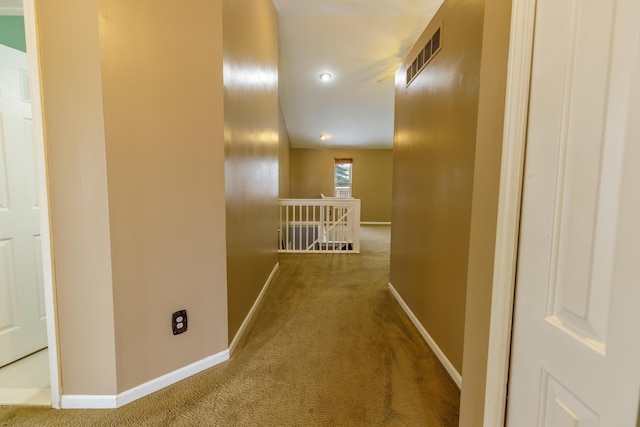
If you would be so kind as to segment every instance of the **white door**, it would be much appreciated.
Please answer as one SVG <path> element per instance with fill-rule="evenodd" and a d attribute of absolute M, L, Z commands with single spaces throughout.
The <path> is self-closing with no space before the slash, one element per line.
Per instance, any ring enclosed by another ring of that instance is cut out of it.
<path fill-rule="evenodd" d="M 507 420 L 508 426 L 636 427 L 639 400 L 640 377 L 640 2 L 636 0 L 538 0 L 536 14 L 530 104 L 518 261 Z"/>
<path fill-rule="evenodd" d="M 0 44 L 0 367 L 47 346 L 45 310 L 42 275 L 38 198 L 35 171 L 35 154 L 32 140 L 31 111 L 28 84 L 26 54 Z"/>

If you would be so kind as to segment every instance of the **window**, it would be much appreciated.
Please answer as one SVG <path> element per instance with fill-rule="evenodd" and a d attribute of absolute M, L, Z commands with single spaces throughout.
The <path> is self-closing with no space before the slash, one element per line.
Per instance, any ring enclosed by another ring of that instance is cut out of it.
<path fill-rule="evenodd" d="M 352 197 L 352 159 L 335 159 L 334 168 L 334 197 Z"/>

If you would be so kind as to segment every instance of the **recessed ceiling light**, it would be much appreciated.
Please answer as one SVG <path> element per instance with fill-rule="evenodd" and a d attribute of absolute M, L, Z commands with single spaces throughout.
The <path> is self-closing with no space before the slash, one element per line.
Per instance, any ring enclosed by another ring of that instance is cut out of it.
<path fill-rule="evenodd" d="M 328 139 L 329 139 L 329 135 L 325 134 L 321 134 L 320 137 L 321 140 L 324 141 Z"/>
<path fill-rule="evenodd" d="M 320 75 L 320 79 L 325 82 L 331 80 L 333 76 L 330 73 L 326 72 L 321 74 Z"/>

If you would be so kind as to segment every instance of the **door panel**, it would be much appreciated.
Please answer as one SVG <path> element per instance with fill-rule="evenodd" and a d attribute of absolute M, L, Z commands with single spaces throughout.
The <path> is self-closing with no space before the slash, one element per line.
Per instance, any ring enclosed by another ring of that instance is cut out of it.
<path fill-rule="evenodd" d="M 638 222 L 622 223 L 620 219 L 628 214 L 627 202 L 636 194 L 640 180 L 631 160 L 638 142 L 631 134 L 639 113 L 629 102 L 640 96 L 636 82 L 640 64 L 638 20 L 640 9 L 636 0 L 539 0 L 537 4 L 524 183 L 519 246 L 507 422 L 513 426 L 631 426 L 635 424 L 640 383 L 637 359 L 640 355 L 638 291 L 628 285 L 628 277 L 620 278 L 620 260 L 630 252 L 640 255 L 640 246 L 636 240 L 622 249 L 620 241 L 639 230 Z"/>
<path fill-rule="evenodd" d="M 25 53 L 0 45 L 0 333 L 0 366 L 4 365 L 47 346 L 41 248 L 39 226 L 39 210 L 35 171 L 35 151 L 33 146 L 26 59 Z"/>
<path fill-rule="evenodd" d="M 540 101 L 547 103 L 552 102 L 558 105 L 559 113 L 557 117 L 544 116 L 543 121 L 555 127 L 551 150 L 555 151 L 556 174 L 550 177 L 549 188 L 551 194 L 555 194 L 553 201 L 554 211 L 551 215 L 552 226 L 556 228 L 551 240 L 550 297 L 547 308 L 548 321 L 557 327 L 580 335 L 588 343 L 604 350 L 607 313 L 610 291 L 606 272 L 604 276 L 597 274 L 602 270 L 610 270 L 610 260 L 596 256 L 596 252 L 610 253 L 611 248 L 602 247 L 600 240 L 614 225 L 616 207 L 601 203 L 600 195 L 616 189 L 606 187 L 602 179 L 612 173 L 619 174 L 621 159 L 602 156 L 605 147 L 606 103 L 609 94 L 608 75 L 613 29 L 613 2 L 594 2 L 573 0 L 558 3 L 553 7 L 562 10 L 556 17 L 567 30 L 562 41 L 550 37 L 549 42 L 559 43 L 558 49 L 563 57 L 553 66 L 558 93 Z M 550 132 L 548 127 L 540 132 Z M 534 130 L 531 137 L 538 137 Z M 594 57 L 593 51 L 601 53 Z"/>
<path fill-rule="evenodd" d="M 27 172 L 30 206 L 32 210 L 37 210 L 39 207 L 39 194 L 36 179 L 36 155 L 33 137 L 33 126 L 31 118 L 24 118 L 23 123 L 25 143 L 27 168 Z"/>
<path fill-rule="evenodd" d="M 595 427 L 599 425 L 598 416 L 587 406 L 582 402 L 569 390 L 561 384 L 554 378 L 545 372 L 543 379 L 543 387 L 544 395 L 541 401 L 544 406 L 540 411 L 544 416 L 544 421 L 543 425 L 547 426 L 564 427 Z"/>
<path fill-rule="evenodd" d="M 0 335 L 17 327 L 17 291 L 14 266 L 15 262 L 14 256 L 13 243 L 10 238 L 5 240 L 0 240 L 0 294 L 1 298 L 0 311 Z"/>
<path fill-rule="evenodd" d="M 35 235 L 34 240 L 33 255 L 35 262 L 36 288 L 37 286 L 38 293 L 37 297 L 39 318 L 42 322 L 46 322 L 46 308 L 44 292 L 43 270 L 42 251 L 42 240 L 40 235 Z"/>

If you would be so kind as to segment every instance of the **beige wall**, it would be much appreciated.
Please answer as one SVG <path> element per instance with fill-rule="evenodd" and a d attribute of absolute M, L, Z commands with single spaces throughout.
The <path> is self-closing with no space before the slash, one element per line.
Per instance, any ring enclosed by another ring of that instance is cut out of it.
<path fill-rule="evenodd" d="M 229 338 L 233 339 L 277 262 L 277 221 L 279 130 L 278 77 L 278 34 L 276 10 L 271 1 L 257 0 L 224 0 L 224 82 L 226 209 L 227 230 Z"/>
<path fill-rule="evenodd" d="M 62 0 L 54 2 L 36 2 L 38 21 L 39 49 L 41 60 L 42 89 L 50 199 L 50 208 L 54 262 L 62 387 L 64 394 L 116 394 L 116 358 L 111 269 L 109 209 L 107 195 L 107 180 L 98 27 L 98 0 Z"/>
<path fill-rule="evenodd" d="M 99 4 L 102 77 L 106 142 L 116 334 L 118 391 L 123 391 L 226 349 L 227 339 L 224 185 L 224 159 L 222 75 L 222 0 L 191 2 L 188 8 L 177 8 L 169 0 L 101 0 Z M 170 325 L 171 312 L 187 309 L 189 329 L 185 334 L 173 336 Z"/>
<path fill-rule="evenodd" d="M 290 139 L 282 111 L 279 105 L 279 157 L 278 161 L 279 179 L 279 198 L 291 198 L 291 148 Z"/>
<path fill-rule="evenodd" d="M 38 2 L 39 38 L 51 207 L 57 305 L 63 395 L 114 395 L 227 348 L 225 211 L 222 65 L 222 1 L 200 2 L 181 12 L 166 0 L 130 3 L 123 0 L 63 0 L 53 7 L 47 2 Z M 189 331 L 176 337 L 171 334 L 170 313 L 183 308 L 189 312 Z M 153 19 L 149 19 L 148 9 L 154 8 Z"/>
<path fill-rule="evenodd" d="M 291 156 L 291 181 L 293 198 L 319 198 L 321 193 L 327 196 L 333 196 L 334 186 L 334 158 L 353 158 L 353 196 L 361 200 L 361 221 L 368 222 L 391 222 L 391 202 L 393 155 L 393 150 L 377 149 L 373 150 L 357 149 L 293 149 Z"/>
<path fill-rule="evenodd" d="M 391 281 L 452 363 L 463 375 L 460 417 L 460 426 L 482 426 L 490 316 L 499 183 L 511 5 L 511 0 L 486 0 L 482 1 L 446 1 L 433 23 L 443 22 L 443 50 L 409 88 L 398 87 L 396 111 L 396 139 L 394 163 L 394 207 L 392 241 Z M 481 48 L 481 66 L 478 61 Z"/>
<path fill-rule="evenodd" d="M 278 187 L 279 121 L 277 90 L 277 17 L 272 3 L 261 1 L 226 1 L 198 2 L 181 11 L 165 0 L 136 2 L 63 0 L 54 7 L 38 2 L 38 13 L 53 233 L 60 339 L 63 394 L 115 394 L 228 348 L 228 331 L 236 332 L 277 260 L 275 249 Z M 170 313 L 179 309 L 189 310 L 189 331 L 176 337 L 170 332 Z M 223 17 L 226 48 L 223 54 Z M 223 66 L 229 76 L 223 83 Z"/>
<path fill-rule="evenodd" d="M 438 25 L 443 22 L 442 49 L 407 89 L 401 81 L 396 84 L 396 137 L 394 146 L 392 231 L 391 242 L 391 282 L 458 372 L 462 371 L 467 273 L 478 103 L 480 61 L 484 0 L 446 0 L 416 45 L 422 47 Z M 412 61 L 418 51 L 414 48 L 408 59 Z M 406 62 L 398 71 L 404 77 Z"/>
<path fill-rule="evenodd" d="M 460 425 L 466 427 L 482 425 L 484 404 L 493 274 L 498 199 L 504 118 L 504 101 L 506 93 L 506 80 L 509 39 L 511 0 L 486 0 L 485 5 L 483 44 L 480 78 L 480 89 L 474 179 L 468 272 L 463 366 L 464 378 L 461 399 Z"/>

